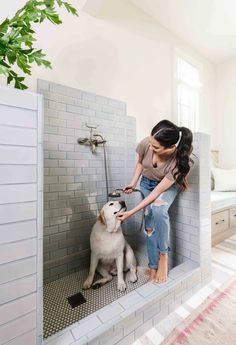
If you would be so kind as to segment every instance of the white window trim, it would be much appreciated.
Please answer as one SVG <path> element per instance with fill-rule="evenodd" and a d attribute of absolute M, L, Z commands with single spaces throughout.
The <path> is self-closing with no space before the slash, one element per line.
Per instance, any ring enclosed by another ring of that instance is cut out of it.
<path fill-rule="evenodd" d="M 172 58 L 173 56 L 172 67 L 173 65 L 172 76 L 173 80 L 172 85 L 172 119 L 174 123 L 178 125 L 178 85 L 177 70 L 177 66 L 178 58 L 182 58 L 183 59 L 194 67 L 198 69 L 199 73 L 199 81 L 202 85 L 202 74 L 203 66 L 201 62 L 191 56 L 180 49 L 176 47 L 173 47 L 173 51 Z M 198 111 L 199 115 L 198 118 L 195 119 L 196 123 L 196 132 L 198 132 L 200 127 L 200 116 L 202 108 L 202 89 L 200 86 L 199 91 L 199 107 Z M 183 80 L 182 83 L 184 84 Z"/>

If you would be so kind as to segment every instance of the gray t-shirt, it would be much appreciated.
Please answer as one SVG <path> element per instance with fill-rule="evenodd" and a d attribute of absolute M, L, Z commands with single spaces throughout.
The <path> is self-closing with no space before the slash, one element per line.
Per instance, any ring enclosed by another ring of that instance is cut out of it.
<path fill-rule="evenodd" d="M 175 154 L 170 156 L 171 157 L 164 162 L 155 167 L 153 165 L 153 151 L 149 143 L 149 139 L 150 138 L 146 137 L 137 145 L 136 152 L 138 153 L 139 157 L 139 162 L 142 164 L 143 168 L 142 175 L 152 180 L 156 180 L 159 181 L 163 179 L 165 177 L 169 179 L 171 181 L 175 181 L 173 174 L 178 170 L 174 168 L 175 168 L 176 163 Z M 173 173 L 172 171 L 174 169 Z"/>

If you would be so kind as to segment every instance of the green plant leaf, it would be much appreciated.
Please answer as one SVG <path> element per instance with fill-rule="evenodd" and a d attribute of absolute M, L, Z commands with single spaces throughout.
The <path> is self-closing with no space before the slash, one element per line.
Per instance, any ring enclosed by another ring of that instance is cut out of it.
<path fill-rule="evenodd" d="M 0 25 L 0 35 L 5 34 L 7 31 L 9 24 L 9 20 L 7 17 Z"/>
<path fill-rule="evenodd" d="M 47 68 L 53 69 L 52 68 L 52 66 L 50 61 L 43 59 L 41 61 L 43 65 Z"/>
<path fill-rule="evenodd" d="M 74 15 L 78 16 L 77 10 L 68 3 L 67 2 L 63 2 L 64 5 L 68 12 L 73 14 Z"/>
<path fill-rule="evenodd" d="M 57 14 L 53 13 L 52 13 L 45 11 L 45 15 L 47 18 L 48 19 L 54 24 L 58 24 L 57 25 L 62 23 L 62 22 Z"/>
<path fill-rule="evenodd" d="M 7 78 L 9 75 L 9 69 L 1 64 L 0 65 L 0 74 L 2 74 L 6 76 Z"/>
<path fill-rule="evenodd" d="M 6 52 L 7 57 L 10 64 L 14 64 L 16 60 L 16 53 L 13 51 L 10 50 Z"/>
<path fill-rule="evenodd" d="M 13 76 L 12 75 L 8 75 L 7 80 L 7 84 L 10 84 L 13 79 Z"/>
<path fill-rule="evenodd" d="M 61 24 L 62 22 L 56 9 L 56 4 L 60 7 L 64 6 L 68 12 L 74 15 L 78 15 L 76 10 L 72 5 L 65 1 L 61 0 L 28 0 L 22 8 L 17 11 L 13 18 L 10 19 L 6 18 L 0 25 L 0 74 L 6 76 L 8 85 L 9 83 L 14 82 L 15 87 L 23 90 L 28 87 L 23 82 L 25 78 L 20 76 L 15 72 L 13 71 L 12 66 L 16 63 L 19 68 L 25 73 L 31 75 L 31 64 L 35 63 L 38 65 L 42 65 L 47 68 L 52 68 L 50 61 L 46 60 L 44 54 L 41 49 L 37 50 L 34 46 L 35 38 L 35 32 L 32 27 L 33 24 L 42 22 L 47 19 L 55 25 Z"/>
<path fill-rule="evenodd" d="M 0 63 L 2 65 L 8 68 L 10 68 L 10 65 L 5 62 L 3 58 Z"/>
<path fill-rule="evenodd" d="M 16 72 L 15 72 L 12 70 L 10 70 L 10 74 L 14 77 L 17 76 Z"/>
<path fill-rule="evenodd" d="M 18 67 L 22 69 L 24 73 L 29 74 L 31 74 L 30 67 L 31 66 L 27 63 L 27 59 L 22 55 L 23 56 L 17 56 L 17 65 L 20 66 Z"/>
<path fill-rule="evenodd" d="M 15 87 L 14 85 L 15 88 L 23 90 L 28 88 L 25 84 L 21 83 L 20 79 L 19 81 L 20 78 L 15 78 Z M 24 78 L 23 79 L 24 81 Z"/>
<path fill-rule="evenodd" d="M 34 60 L 37 64 L 38 65 L 44 65 L 45 67 L 52 68 L 51 63 L 48 61 L 44 59 L 45 55 L 46 54 L 42 53 L 42 50 L 38 50 L 38 51 L 33 52 L 29 55 L 28 56 L 29 61 L 31 64 Z"/>

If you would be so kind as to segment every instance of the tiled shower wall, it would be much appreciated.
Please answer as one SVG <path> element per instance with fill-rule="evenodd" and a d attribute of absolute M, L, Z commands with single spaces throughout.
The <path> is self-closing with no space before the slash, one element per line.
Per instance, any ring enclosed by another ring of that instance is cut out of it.
<path fill-rule="evenodd" d="M 85 124 L 99 125 L 95 132 L 101 134 L 107 140 L 106 151 L 109 168 L 109 190 L 123 186 L 129 179 L 133 172 L 135 161 L 134 149 L 136 144 L 136 127 L 135 118 L 126 115 L 126 107 L 125 103 L 79 90 L 45 81 L 38 80 L 38 92 L 44 94 L 44 277 L 45 281 L 56 279 L 78 268 L 83 268 L 88 265 L 89 255 L 89 237 L 92 226 L 96 220 L 99 210 L 106 201 L 106 189 L 103 154 L 103 146 L 99 146 L 94 155 L 88 146 L 79 145 L 76 140 L 80 137 L 89 137 L 90 133 Z"/>
<path fill-rule="evenodd" d="M 9 87 L 0 87 L 0 344 L 23 345 L 31 345 L 42 344 L 42 212 L 42 195 L 43 191 L 42 180 L 43 175 L 42 166 L 42 96 L 37 94 L 19 90 Z"/>

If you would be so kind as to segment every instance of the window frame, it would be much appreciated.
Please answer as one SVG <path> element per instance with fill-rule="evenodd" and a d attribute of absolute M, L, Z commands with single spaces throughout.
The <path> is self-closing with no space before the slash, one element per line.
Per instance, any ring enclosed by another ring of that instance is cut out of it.
<path fill-rule="evenodd" d="M 179 116 L 178 109 L 179 104 L 178 99 L 178 87 L 180 84 L 184 85 L 189 89 L 196 90 L 198 94 L 198 107 L 197 114 L 194 119 L 194 129 L 190 128 L 193 132 L 199 132 L 200 124 L 200 116 L 202 108 L 202 66 L 201 62 L 194 58 L 190 55 L 184 52 L 178 48 L 174 47 L 173 50 L 173 72 L 172 74 L 173 78 L 173 82 L 172 84 L 173 88 L 172 93 L 173 97 L 172 101 L 173 107 L 172 115 L 173 113 L 173 122 L 180 126 Z M 182 59 L 191 65 L 198 70 L 199 74 L 199 87 L 195 87 L 185 82 L 178 79 L 178 58 Z"/>

